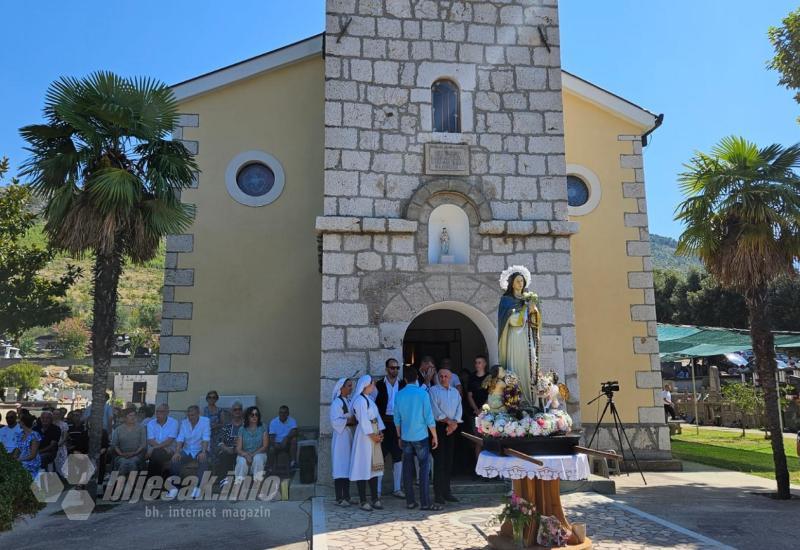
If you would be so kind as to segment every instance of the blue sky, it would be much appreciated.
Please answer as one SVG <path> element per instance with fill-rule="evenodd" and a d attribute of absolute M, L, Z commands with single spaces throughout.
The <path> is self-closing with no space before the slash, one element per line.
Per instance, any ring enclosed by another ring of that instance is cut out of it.
<path fill-rule="evenodd" d="M 645 154 L 645 162 L 651 232 L 676 237 L 681 228 L 671 219 L 680 197 L 675 178 L 695 150 L 707 150 L 723 136 L 738 133 L 763 145 L 775 142 L 789 144 L 800 140 L 796 118 L 800 111 L 790 91 L 777 86 L 777 74 L 764 68 L 773 53 L 765 32 L 798 5 L 796 1 L 692 0 L 656 1 L 626 0 L 561 0 L 562 66 L 574 73 L 655 112 L 665 114 L 665 124 L 655 132 Z M 324 0 L 238 0 L 234 2 L 139 0 L 133 3 L 86 0 L 79 2 L 24 2 L 20 0 L 3 4 L 4 28 L 0 36 L 0 69 L 4 77 L 0 92 L 0 154 L 10 157 L 14 169 L 26 158 L 17 130 L 22 125 L 38 122 L 47 84 L 62 75 L 80 76 L 101 68 L 127 75 L 145 74 L 174 83 L 321 32 L 324 26 Z"/>

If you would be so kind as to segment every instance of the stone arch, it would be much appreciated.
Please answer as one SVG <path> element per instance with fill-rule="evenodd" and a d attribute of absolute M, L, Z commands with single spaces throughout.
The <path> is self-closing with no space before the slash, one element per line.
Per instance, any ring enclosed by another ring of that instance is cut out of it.
<path fill-rule="evenodd" d="M 472 277 L 461 275 L 430 275 L 424 279 L 410 284 L 392 297 L 380 313 L 379 330 L 381 347 L 395 354 L 402 353 L 402 340 L 408 327 L 413 320 L 423 313 L 439 309 L 450 309 L 461 313 L 470 319 L 479 329 L 485 338 L 491 362 L 496 363 L 498 358 L 497 347 L 496 315 L 500 294 L 498 288 Z"/>
<path fill-rule="evenodd" d="M 471 223 L 478 223 L 492 220 L 492 214 L 489 202 L 479 184 L 456 178 L 438 178 L 423 184 L 412 195 L 406 208 L 405 219 L 421 222 L 426 221 L 431 212 L 425 209 L 432 201 L 437 202 L 429 209 L 431 210 L 440 204 L 446 204 L 442 200 L 465 207 Z"/>

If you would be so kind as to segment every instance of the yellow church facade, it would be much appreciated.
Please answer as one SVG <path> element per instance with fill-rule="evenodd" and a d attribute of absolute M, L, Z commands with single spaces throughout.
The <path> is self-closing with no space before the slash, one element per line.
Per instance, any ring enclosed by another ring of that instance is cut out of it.
<path fill-rule="evenodd" d="M 664 423 L 642 154 L 643 141 L 662 121 L 655 114 L 560 69 L 556 15 L 549 3 L 521 1 L 519 15 L 541 19 L 550 43 L 516 29 L 512 42 L 503 26 L 517 12 L 497 12 L 493 24 L 477 23 L 477 12 L 440 22 L 441 43 L 454 43 L 453 59 L 436 59 L 433 51 L 412 52 L 432 16 L 411 12 L 360 14 L 346 3 L 329 2 L 326 33 L 175 85 L 183 116 L 174 136 L 195 152 L 199 168 L 196 187 L 183 192 L 182 201 L 197 205 L 197 218 L 188 233 L 168 238 L 158 397 L 176 411 L 198 402 L 213 388 L 223 395 L 252 395 L 268 417 L 285 403 L 300 425 L 319 428 L 322 456 L 330 431 L 326 412 L 336 378 L 366 373 L 381 375 L 388 356 L 410 365 L 424 353 L 447 358 L 468 369 L 476 351 L 497 360 L 496 317 L 499 272 L 514 263 L 528 264 L 543 313 L 542 367 L 557 370 L 570 389 L 569 412 L 587 429 L 594 427 L 599 409 L 585 406 L 607 379 L 620 381 L 616 403 L 640 459 L 662 459 L 670 457 L 668 430 Z M 450 233 L 450 250 L 443 250 L 439 235 L 445 225 Z M 435 96 L 443 82 L 452 87 L 451 96 Z M 489 39 L 471 31 L 475 29 L 495 28 Z M 341 18 L 351 17 L 348 34 L 341 34 Z M 608 429 L 601 429 L 601 443 L 610 442 Z M 413 30 L 404 48 L 406 23 Z M 381 38 L 380 28 L 398 39 Z"/>

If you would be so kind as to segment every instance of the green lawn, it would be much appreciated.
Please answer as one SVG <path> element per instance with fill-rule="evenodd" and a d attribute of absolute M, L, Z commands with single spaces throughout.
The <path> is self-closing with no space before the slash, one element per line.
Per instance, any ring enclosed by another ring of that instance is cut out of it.
<path fill-rule="evenodd" d="M 748 434 L 745 438 L 741 438 L 741 433 L 711 430 L 701 430 L 698 436 L 693 428 L 684 428 L 684 434 L 672 436 L 672 450 L 674 455 L 681 459 L 747 473 L 774 480 L 774 467 L 770 442 L 760 435 Z M 800 485 L 800 467 L 795 442 L 791 439 L 784 439 L 786 456 L 788 461 L 791 483 Z"/>

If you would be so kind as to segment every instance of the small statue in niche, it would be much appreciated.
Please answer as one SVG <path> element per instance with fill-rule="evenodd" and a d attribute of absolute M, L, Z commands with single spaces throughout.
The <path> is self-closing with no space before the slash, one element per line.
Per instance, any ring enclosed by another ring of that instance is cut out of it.
<path fill-rule="evenodd" d="M 449 253 L 450 240 L 448 232 L 446 228 L 447 227 L 443 227 L 442 232 L 440 236 L 440 247 L 441 255 L 448 255 Z"/>

